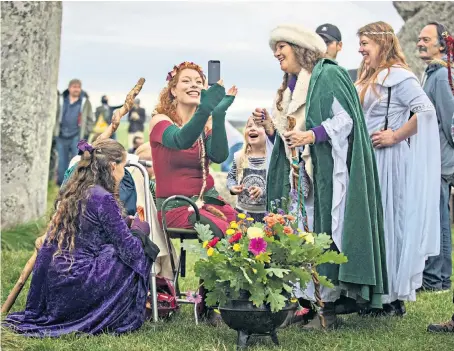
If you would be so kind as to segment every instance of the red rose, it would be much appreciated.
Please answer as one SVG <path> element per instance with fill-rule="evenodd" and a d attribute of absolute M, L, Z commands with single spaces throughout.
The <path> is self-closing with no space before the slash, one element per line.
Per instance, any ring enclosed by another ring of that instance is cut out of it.
<path fill-rule="evenodd" d="M 216 237 L 210 241 L 207 246 L 208 247 L 212 247 L 212 248 L 216 246 L 216 245 L 219 241 L 220 239 Z"/>
<path fill-rule="evenodd" d="M 230 237 L 229 242 L 231 244 L 232 244 L 238 241 L 242 238 L 242 234 L 239 232 L 237 232 L 237 233 Z"/>

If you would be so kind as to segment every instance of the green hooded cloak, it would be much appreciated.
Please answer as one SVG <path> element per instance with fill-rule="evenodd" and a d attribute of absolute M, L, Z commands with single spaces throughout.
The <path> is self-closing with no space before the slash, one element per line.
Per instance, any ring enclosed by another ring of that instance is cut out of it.
<path fill-rule="evenodd" d="M 353 298 L 363 303 L 369 303 L 371 307 L 382 308 L 381 295 L 388 293 L 384 237 L 383 214 L 377 169 L 373 149 L 367 129 L 358 95 L 346 70 L 338 66 L 336 62 L 324 58 L 315 66 L 310 79 L 306 108 L 306 130 L 318 126 L 324 121 L 332 117 L 332 106 L 335 97 L 352 120 L 353 126 L 350 136 L 347 163 L 349 174 L 349 182 L 345 208 L 342 239 L 342 252 L 348 257 L 348 262 L 342 265 L 328 264 L 320 265 L 317 269 L 321 275 L 325 275 L 337 286 L 341 287 L 343 295 Z M 332 147 L 328 141 L 310 146 L 313 167 L 314 205 L 314 232 L 331 234 L 332 219 L 333 169 Z M 288 197 L 291 189 L 289 178 L 290 166 L 285 154 L 284 143 L 280 136 L 276 135 L 268 173 L 267 198 L 268 207 L 272 200 Z M 334 244 L 332 249 L 337 249 Z"/>

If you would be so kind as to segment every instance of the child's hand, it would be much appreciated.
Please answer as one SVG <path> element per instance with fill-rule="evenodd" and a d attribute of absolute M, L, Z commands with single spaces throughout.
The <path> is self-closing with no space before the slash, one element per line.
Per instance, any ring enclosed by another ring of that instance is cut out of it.
<path fill-rule="evenodd" d="M 263 193 L 262 189 L 259 187 L 255 186 L 251 186 L 248 190 L 250 195 L 252 199 L 256 199 L 260 197 Z"/>
<path fill-rule="evenodd" d="M 236 195 L 240 194 L 243 191 L 244 187 L 243 185 L 239 185 L 235 186 L 232 186 L 230 190 L 231 192 L 232 193 Z"/>

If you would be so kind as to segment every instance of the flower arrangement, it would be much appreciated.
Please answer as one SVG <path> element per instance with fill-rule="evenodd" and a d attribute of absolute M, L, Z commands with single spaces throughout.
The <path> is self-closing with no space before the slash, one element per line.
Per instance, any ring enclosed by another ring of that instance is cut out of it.
<path fill-rule="evenodd" d="M 273 313 L 279 311 L 289 303 L 298 303 L 295 294 L 295 285 L 297 282 L 302 290 L 315 274 L 321 285 L 332 287 L 331 283 L 325 277 L 317 275 L 316 266 L 325 263 L 341 264 L 348 260 L 345 256 L 329 249 L 332 241 L 329 235 L 304 232 L 298 228 L 299 217 L 287 206 L 293 202 L 282 197 L 281 201 L 274 201 L 272 211 L 264 217 L 264 223 L 259 223 L 243 214 L 239 214 L 237 221 L 231 222 L 224 238 L 220 239 L 214 236 L 208 225 L 196 224 L 195 228 L 201 241 L 195 245 L 187 246 L 187 249 L 195 250 L 200 258 L 195 265 L 195 274 L 202 279 L 207 290 L 206 304 L 213 306 L 226 304 L 230 300 L 238 299 L 242 290 L 248 292 L 249 299 L 255 306 L 268 305 Z M 277 207 L 282 203 L 282 208 Z"/>

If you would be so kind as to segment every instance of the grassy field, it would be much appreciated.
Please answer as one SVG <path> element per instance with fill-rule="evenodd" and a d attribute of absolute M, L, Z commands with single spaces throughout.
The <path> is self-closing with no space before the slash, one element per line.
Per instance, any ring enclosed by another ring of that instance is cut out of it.
<path fill-rule="evenodd" d="M 435 335 L 425 332 L 428 322 L 447 320 L 454 311 L 451 293 L 437 294 L 420 293 L 417 302 L 407 304 L 408 314 L 402 319 L 380 318 L 364 318 L 354 315 L 343 317 L 344 322 L 339 330 L 328 332 L 304 332 L 295 326 L 278 331 L 281 347 L 274 347 L 269 338 L 254 338 L 250 351 L 279 350 L 365 350 L 400 350 L 405 351 L 428 350 L 454 350 L 454 335 Z M 66 336 L 58 339 L 27 339 L 3 330 L 2 337 L 2 349 L 35 351 L 42 350 L 69 351 L 73 350 L 90 351 L 125 350 L 131 351 L 156 350 L 193 350 L 208 351 L 235 350 L 236 333 L 225 326 L 218 328 L 213 328 L 203 324 L 196 326 L 189 306 L 183 306 L 180 314 L 176 315 L 169 321 L 154 324 L 148 321 L 139 331 L 118 337 L 106 335 L 91 337 Z M 34 238 L 44 231 L 45 220 L 2 232 L 1 282 L 2 303 L 19 276 L 21 271 L 32 252 Z M 17 311 L 24 309 L 28 287 L 28 283 L 12 310 Z M 183 289 L 196 287 L 196 280 L 189 269 L 190 275 L 183 280 Z M 190 268 L 196 257 L 190 257 Z"/>
<path fill-rule="evenodd" d="M 403 318 L 363 318 L 356 315 L 343 316 L 343 325 L 336 331 L 324 332 L 304 332 L 297 325 L 279 331 L 280 347 L 274 347 L 269 338 L 253 338 L 250 351 L 281 350 L 314 350 L 318 351 L 347 350 L 357 351 L 396 350 L 406 351 L 433 350 L 439 351 L 454 350 L 454 336 L 444 334 L 436 335 L 425 332 L 427 325 L 432 322 L 446 321 L 454 311 L 451 293 L 436 294 L 420 293 L 417 302 L 407 304 L 408 315 Z M 196 327 L 190 306 L 182 306 L 181 312 L 170 319 L 156 324 L 147 321 L 139 331 L 118 337 L 104 335 L 93 337 L 78 337 L 71 335 L 55 339 L 32 339 L 20 337 L 2 328 L 1 350 L 52 351 L 99 351 L 116 350 L 139 351 L 145 350 L 158 351 L 183 351 L 214 351 L 235 350 L 236 333 L 225 326 L 215 328 L 202 324 Z M 44 232 L 47 220 L 44 218 L 36 222 L 24 225 L 2 232 L 1 245 L 1 280 L 2 304 L 18 278 L 25 264 L 32 253 L 34 239 Z M 196 288 L 197 280 L 193 275 L 191 267 L 197 257 L 189 255 L 188 277 L 182 280 L 182 290 Z M 12 311 L 24 310 L 29 281 L 13 307 Z M 121 125 L 118 135 L 118 140 L 126 145 L 127 139 L 125 126 Z M 56 187 L 49 186 L 49 210 L 56 193 Z"/>

